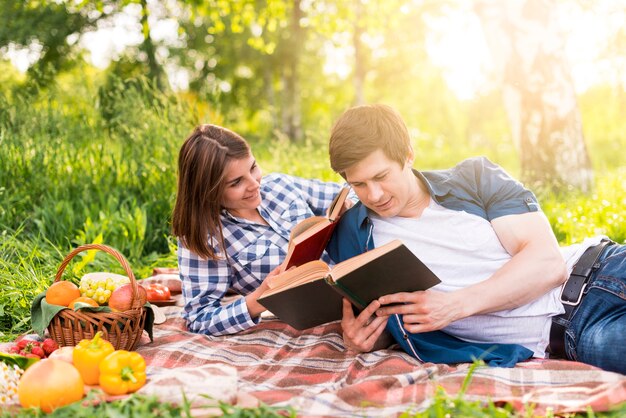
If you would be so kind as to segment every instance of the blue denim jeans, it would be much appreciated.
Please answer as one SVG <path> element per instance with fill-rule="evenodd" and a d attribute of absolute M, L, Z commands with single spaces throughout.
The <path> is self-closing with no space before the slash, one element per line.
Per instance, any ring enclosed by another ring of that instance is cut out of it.
<path fill-rule="evenodd" d="M 593 272 L 590 282 L 586 289 L 581 303 L 575 311 L 565 334 L 565 350 L 569 359 L 593 365 L 608 370 L 626 374 L 626 246 L 614 244 L 605 249 L 599 259 L 600 267 Z"/>

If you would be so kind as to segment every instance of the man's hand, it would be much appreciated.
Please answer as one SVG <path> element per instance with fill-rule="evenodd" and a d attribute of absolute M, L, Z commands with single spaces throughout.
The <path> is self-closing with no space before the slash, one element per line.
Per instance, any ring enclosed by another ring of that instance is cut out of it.
<path fill-rule="evenodd" d="M 377 342 L 383 333 L 387 322 L 388 317 L 377 316 L 373 316 L 380 307 L 379 301 L 374 301 L 369 305 L 355 318 L 351 304 L 345 297 L 343 300 L 343 315 L 341 323 L 343 334 L 344 344 L 348 350 L 356 352 L 367 352 L 371 351 L 377 347 Z"/>
<path fill-rule="evenodd" d="M 463 318 L 462 309 L 462 301 L 458 300 L 454 292 L 448 293 L 432 290 L 427 291 L 405 292 L 388 295 L 378 298 L 381 307 L 376 311 L 376 315 L 380 317 L 387 317 L 393 314 L 403 314 L 404 327 L 408 332 L 417 333 L 433 331 L 442 329 L 454 321 Z M 398 304 L 391 306 L 384 306 L 390 304 Z"/>

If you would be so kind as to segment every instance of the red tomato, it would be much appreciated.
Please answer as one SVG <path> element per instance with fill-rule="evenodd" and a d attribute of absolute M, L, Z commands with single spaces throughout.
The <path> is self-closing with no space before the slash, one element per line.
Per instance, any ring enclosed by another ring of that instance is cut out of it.
<path fill-rule="evenodd" d="M 155 283 L 145 286 L 147 293 L 147 297 L 148 301 L 162 301 L 171 299 L 171 294 L 169 288 L 164 285 Z"/>

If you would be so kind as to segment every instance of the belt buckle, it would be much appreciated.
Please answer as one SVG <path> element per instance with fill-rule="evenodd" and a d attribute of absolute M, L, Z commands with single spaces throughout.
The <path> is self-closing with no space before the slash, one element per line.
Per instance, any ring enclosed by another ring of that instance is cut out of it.
<path fill-rule="evenodd" d="M 565 289 L 565 284 L 562 288 L 560 294 L 560 299 L 562 304 L 573 306 L 577 306 L 580 302 L 582 298 L 587 285 L 587 283 L 584 283 L 581 288 L 576 301 L 572 302 L 563 298 L 563 292 Z"/>

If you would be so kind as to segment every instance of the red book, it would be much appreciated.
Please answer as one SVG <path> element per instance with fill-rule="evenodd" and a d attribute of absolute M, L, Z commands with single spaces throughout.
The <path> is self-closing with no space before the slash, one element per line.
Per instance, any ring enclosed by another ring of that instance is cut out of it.
<path fill-rule="evenodd" d="M 340 214 L 342 208 L 349 191 L 349 187 L 344 187 L 335 197 L 329 209 L 327 217 L 317 216 L 305 219 L 296 225 L 291 232 L 287 256 L 283 264 L 282 273 L 291 267 L 298 266 L 310 261 L 318 260 L 321 256 L 328 243 L 337 224 Z"/>

